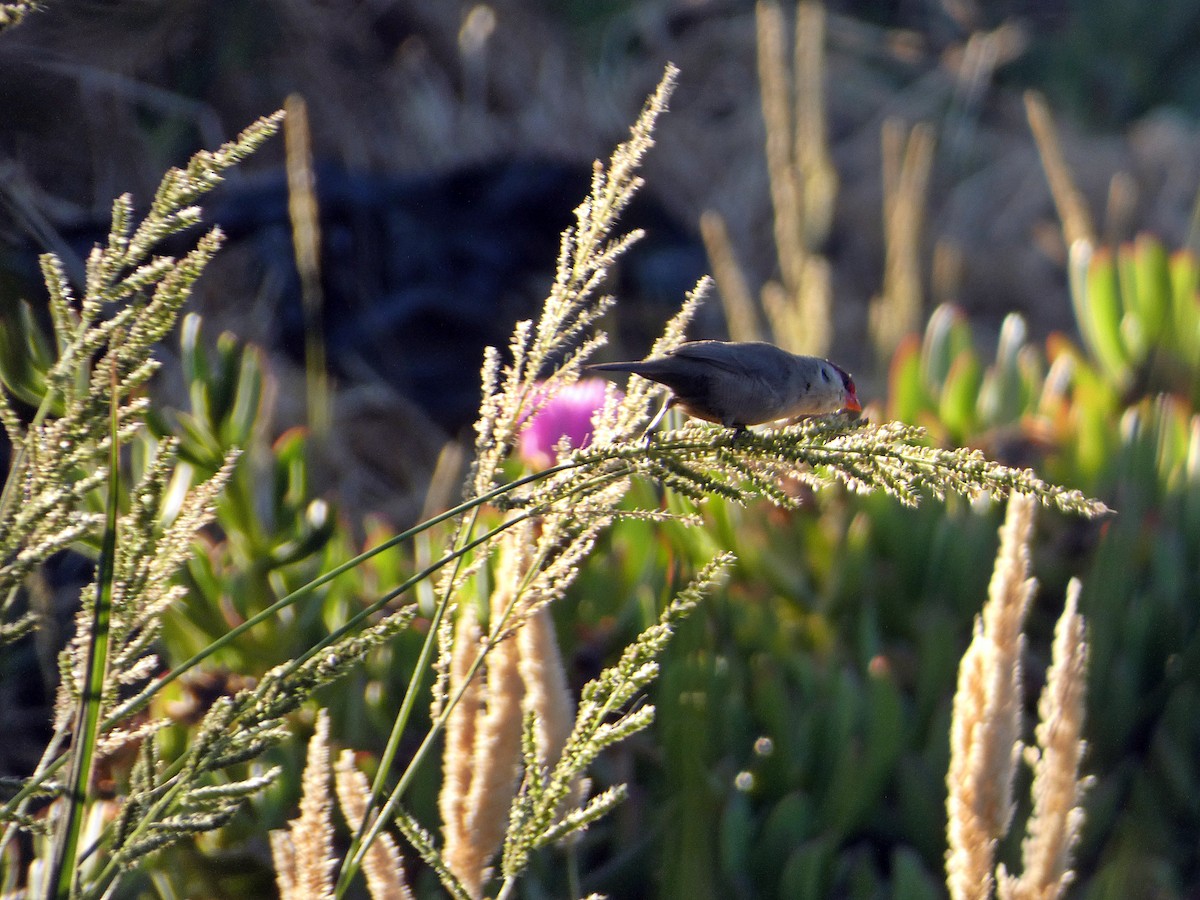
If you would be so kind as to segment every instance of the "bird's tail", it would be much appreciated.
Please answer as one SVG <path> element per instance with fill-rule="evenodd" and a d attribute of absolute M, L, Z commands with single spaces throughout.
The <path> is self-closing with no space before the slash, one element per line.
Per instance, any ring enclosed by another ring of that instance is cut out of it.
<path fill-rule="evenodd" d="M 627 362 L 614 362 L 589 364 L 586 368 L 593 371 L 623 372 L 641 374 L 647 370 L 643 361 L 629 361 Z"/>

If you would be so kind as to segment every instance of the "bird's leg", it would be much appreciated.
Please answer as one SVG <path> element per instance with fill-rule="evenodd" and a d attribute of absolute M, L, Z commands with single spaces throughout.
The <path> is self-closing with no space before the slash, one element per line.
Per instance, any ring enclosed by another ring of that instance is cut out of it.
<path fill-rule="evenodd" d="M 642 438 L 648 442 L 651 434 L 664 417 L 667 411 L 675 404 L 675 397 L 669 397 L 664 403 L 648 425 L 643 433 Z"/>

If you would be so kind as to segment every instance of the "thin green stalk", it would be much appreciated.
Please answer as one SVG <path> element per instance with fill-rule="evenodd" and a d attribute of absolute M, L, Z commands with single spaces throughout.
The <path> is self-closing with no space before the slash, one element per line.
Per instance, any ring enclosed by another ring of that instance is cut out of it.
<path fill-rule="evenodd" d="M 346 853 L 334 896 L 340 900 L 360 867 L 367 849 L 376 838 L 399 803 L 421 763 L 448 720 L 449 716 L 495 643 L 515 605 L 515 598 L 497 622 L 491 624 L 488 640 L 474 659 L 457 691 L 449 697 L 438 719 L 434 721 L 406 767 L 399 780 L 377 817 L 364 816 L 359 829 Z M 431 626 L 422 650 L 422 657 L 406 692 L 405 702 L 419 683 L 419 673 L 430 663 L 425 652 L 436 639 L 436 628 Z M 482 537 L 472 541 L 464 550 L 488 541 L 496 534 L 536 514 L 530 510 L 522 514 L 507 520 Z M 440 599 L 433 622 L 438 623 L 449 604 L 449 595 Z M 630 471 L 603 474 L 597 481 L 610 481 L 630 476 Z M 382 760 L 375 779 L 378 784 L 390 769 L 392 760 L 388 758 L 386 766 Z M 368 802 L 368 813 L 377 801 L 374 784 L 372 794 Z M 392 735 L 398 747 L 400 730 L 394 729 Z M 554 469 L 571 468 L 571 464 L 564 464 Z M 390 737 L 389 749 L 393 742 Z"/>
<path fill-rule="evenodd" d="M 290 664 L 284 674 L 289 674 L 299 666 L 335 643 L 376 612 L 432 575 L 449 562 L 460 562 L 469 552 L 488 541 L 519 520 L 513 520 L 504 522 L 458 549 L 445 555 L 411 576 L 400 585 L 358 612 L 339 628 L 332 632 Z M 439 621 L 439 615 L 435 608 L 435 613 L 432 623 Z"/>
<path fill-rule="evenodd" d="M 368 849 L 383 829 L 405 793 L 421 763 L 444 727 L 449 713 L 459 701 L 490 649 L 490 644 L 481 649 L 459 688 L 452 697 L 448 698 L 445 710 L 431 725 L 388 798 L 363 834 L 356 852 L 348 851 L 345 857 L 335 895 L 340 900 L 357 872 Z"/>
<path fill-rule="evenodd" d="M 392 767 L 415 702 L 416 691 L 420 684 L 420 673 L 428 668 L 440 623 L 450 604 L 450 592 L 454 581 L 453 577 L 447 582 L 447 593 L 439 600 L 419 658 L 379 766 L 361 823 L 344 857 L 345 861 L 339 880 L 336 897 L 341 897 L 358 870 L 367 848 L 374 841 L 389 813 L 394 808 L 410 778 L 409 772 L 415 769 L 423 758 L 427 747 L 438 734 L 495 642 L 495 638 L 515 603 L 509 606 L 499 623 L 493 623 L 489 639 L 469 667 L 467 676 L 452 697 L 447 698 L 446 706 L 406 768 L 397 787 L 390 796 L 379 817 L 372 819 L 371 815 L 383 790 L 383 784 Z M 531 511 L 506 520 L 481 537 L 472 540 L 458 551 L 460 564 L 467 551 L 487 542 L 501 532 L 533 516 Z M 459 534 L 468 535 L 473 530 L 476 516 Z"/>
<path fill-rule="evenodd" d="M 71 770 L 68 780 L 65 818 L 59 830 L 47 885 L 52 885 L 56 900 L 70 900 L 77 872 L 76 861 L 101 724 L 101 706 L 106 679 L 111 639 L 110 627 L 115 569 L 116 538 L 120 483 L 119 470 L 119 432 L 116 357 L 114 352 L 111 380 L 109 470 L 105 528 L 98 567 L 96 595 L 89 638 L 87 664 L 75 723 Z"/>
<path fill-rule="evenodd" d="M 152 823 L 159 820 L 162 812 L 169 808 L 179 793 L 188 787 L 187 781 L 180 776 L 186 767 L 186 756 L 176 760 L 168 770 L 164 780 L 164 785 L 167 779 L 175 780 L 141 817 L 138 824 L 126 838 L 125 845 L 130 845 L 148 829 Z M 118 852 L 109 855 L 105 866 L 94 880 L 92 885 L 96 891 L 102 891 L 101 896 L 106 896 L 121 869 L 121 856 Z"/>
<path fill-rule="evenodd" d="M 453 574 L 447 581 L 446 593 L 435 605 L 426 637 L 414 669 L 414 676 L 410 679 L 374 779 L 360 825 L 359 833 L 369 820 L 383 788 L 387 776 L 398 752 L 402 736 L 414 707 L 418 686 L 421 681 L 421 675 L 428 669 L 441 623 L 450 604 L 452 587 L 462 569 L 466 547 L 480 545 L 513 524 L 515 520 L 504 522 L 477 541 L 471 542 L 466 540 L 473 532 L 478 521 L 479 507 L 473 511 L 469 524 L 462 525 L 456 542 L 460 545 Z M 358 848 L 351 846 L 351 855 Z"/>
<path fill-rule="evenodd" d="M 420 584 L 446 564 L 464 558 L 466 554 L 516 524 L 539 514 L 536 510 L 530 509 L 517 514 L 461 547 L 441 557 L 408 578 L 399 586 L 361 610 L 291 663 L 286 672 L 290 674 L 297 667 L 334 644 L 364 621 L 410 589 Z M 632 473 L 627 470 L 613 473 L 607 473 L 594 481 L 589 487 L 627 477 Z M 440 614 L 436 605 L 434 623 L 440 622 Z M 506 622 L 511 605 L 500 621 Z"/>
<path fill-rule="evenodd" d="M 160 900 L 182 900 L 176 891 L 167 873 L 160 871 L 152 871 L 149 878 L 157 891 Z"/>
<path fill-rule="evenodd" d="M 238 638 L 244 633 L 302 599 L 313 591 L 379 554 L 447 520 L 490 502 L 505 493 L 546 476 L 582 464 L 562 464 L 551 469 L 525 476 L 422 522 L 341 564 L 293 591 L 215 640 L 190 658 L 173 668 L 140 693 L 117 708 L 103 725 L 107 728 L 144 707 L 154 695 L 213 654 Z M 385 605 L 381 603 L 358 615 L 352 621 L 357 622 Z M 448 558 L 434 565 L 434 570 L 446 562 Z M 311 652 L 302 658 L 311 658 Z M 388 599 L 396 596 L 394 591 Z M 344 631 L 335 632 L 340 636 Z"/>
<path fill-rule="evenodd" d="M 375 823 L 372 815 L 384 788 L 387 776 L 398 752 L 400 743 L 414 707 L 418 690 L 424 672 L 429 669 L 442 620 L 450 603 L 454 582 L 461 568 L 468 542 L 464 543 L 473 531 L 478 519 L 479 508 L 475 507 L 469 523 L 461 524 L 456 540 L 460 545 L 453 575 L 447 582 L 446 591 L 436 605 L 417 661 L 410 679 L 374 779 L 359 826 L 346 853 L 335 890 L 335 897 L 340 899 L 357 872 L 364 835 Z M 516 520 L 507 520 L 490 533 L 494 534 L 513 524 Z"/>

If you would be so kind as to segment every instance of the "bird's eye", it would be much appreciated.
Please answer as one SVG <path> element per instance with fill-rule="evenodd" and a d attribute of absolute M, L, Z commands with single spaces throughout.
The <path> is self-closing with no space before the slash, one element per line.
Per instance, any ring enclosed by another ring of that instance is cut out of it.
<path fill-rule="evenodd" d="M 853 394 L 856 391 L 855 384 L 849 373 L 837 366 L 831 364 L 831 366 L 838 374 L 845 389 Z"/>
<path fill-rule="evenodd" d="M 829 371 L 827 367 L 822 366 L 820 372 L 822 381 L 827 383 L 831 380 L 829 375 Z"/>

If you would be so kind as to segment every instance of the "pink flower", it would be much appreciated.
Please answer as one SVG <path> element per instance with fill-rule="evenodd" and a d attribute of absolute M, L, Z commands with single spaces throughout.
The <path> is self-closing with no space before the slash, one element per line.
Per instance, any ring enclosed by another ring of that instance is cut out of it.
<path fill-rule="evenodd" d="M 528 466 L 535 469 L 547 468 L 555 463 L 555 446 L 565 434 L 573 450 L 586 446 L 592 438 L 592 415 L 604 404 L 606 381 L 598 378 L 584 378 L 573 384 L 561 389 L 534 415 L 528 419 L 519 440 L 519 455 Z M 542 389 L 539 385 L 539 400 Z"/>

